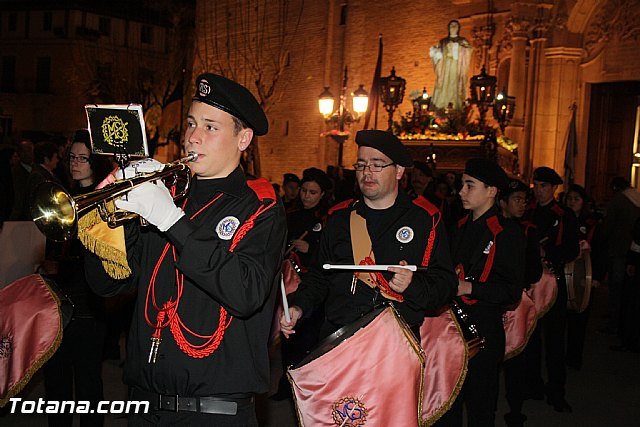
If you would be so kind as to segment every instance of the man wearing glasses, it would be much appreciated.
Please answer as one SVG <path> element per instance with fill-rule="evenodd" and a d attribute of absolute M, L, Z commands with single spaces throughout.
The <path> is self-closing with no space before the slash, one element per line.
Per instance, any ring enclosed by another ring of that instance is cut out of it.
<path fill-rule="evenodd" d="M 283 333 L 287 337 L 294 333 L 297 322 L 308 317 L 324 303 L 325 319 L 319 337 L 324 337 L 353 322 L 383 302 L 391 300 L 398 311 L 417 336 L 426 311 L 440 308 L 453 299 L 457 288 L 457 280 L 453 270 L 443 222 L 437 209 L 421 196 L 413 200 L 399 187 L 399 182 L 406 168 L 412 166 L 412 157 L 395 135 L 379 130 L 364 130 L 357 133 L 358 160 L 354 167 L 361 194 L 360 198 L 345 201 L 332 208 L 322 237 L 316 262 L 295 293 L 290 296 L 290 309 L 291 321 L 287 322 L 283 316 L 280 321 Z M 342 270 L 321 271 L 322 263 L 356 265 L 361 263 L 428 266 L 427 271 L 413 272 L 404 268 L 391 267 L 373 280 L 354 275 L 354 271 Z M 370 242 L 366 249 L 367 259 L 360 260 L 353 254 L 359 252 L 352 243 L 352 237 L 359 232 L 368 235 Z M 357 229 L 359 220 L 362 230 Z"/>

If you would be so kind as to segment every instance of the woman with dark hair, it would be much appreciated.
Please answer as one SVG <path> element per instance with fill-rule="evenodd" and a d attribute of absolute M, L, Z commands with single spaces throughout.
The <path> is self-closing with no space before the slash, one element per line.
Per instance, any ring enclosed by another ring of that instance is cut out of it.
<path fill-rule="evenodd" d="M 331 189 L 332 184 L 328 175 L 318 168 L 308 168 L 303 173 L 300 189 L 300 198 L 301 208 L 290 213 L 287 217 L 289 247 L 285 255 L 285 263 L 290 261 L 303 280 L 310 264 L 314 260 L 326 219 L 328 208 L 328 194 Z M 323 321 L 322 310 L 318 310 L 298 327 L 295 334 L 290 339 L 282 341 L 282 353 L 283 369 L 301 360 L 309 349 L 317 342 L 319 329 Z M 291 389 L 284 374 L 279 383 L 278 391 L 271 397 L 275 400 L 282 400 L 292 396 Z"/>
<path fill-rule="evenodd" d="M 91 401 L 91 413 L 80 415 L 80 425 L 101 426 L 104 421 L 103 415 L 95 413 L 98 402 L 103 399 L 103 387 L 101 373 L 102 351 L 105 329 L 103 310 L 103 300 L 91 292 L 85 278 L 82 246 L 77 238 L 64 245 L 62 252 L 57 260 L 57 274 L 53 277 L 63 293 L 67 295 L 74 305 L 72 321 L 65 328 L 62 342 L 59 349 L 44 367 L 46 400 L 69 401 Z M 91 151 L 88 130 L 82 129 L 75 133 L 68 155 L 70 176 L 72 177 L 72 196 L 83 194 L 93 190 L 100 181 L 105 178 L 109 170 L 109 163 L 106 158 L 94 155 Z M 64 426 L 72 426 L 73 414 L 49 414 L 49 425 Z"/>
<path fill-rule="evenodd" d="M 581 250 L 589 249 L 592 268 L 592 275 L 595 282 L 603 278 L 606 267 L 603 261 L 605 257 L 601 232 L 602 220 L 591 209 L 592 202 L 585 189 L 580 185 L 572 184 L 566 193 L 564 199 L 565 205 L 578 217 L 579 229 L 579 235 Z M 587 323 L 590 310 L 588 306 L 582 313 L 568 312 L 567 323 L 566 365 L 579 371 L 582 366 L 582 357 Z"/>

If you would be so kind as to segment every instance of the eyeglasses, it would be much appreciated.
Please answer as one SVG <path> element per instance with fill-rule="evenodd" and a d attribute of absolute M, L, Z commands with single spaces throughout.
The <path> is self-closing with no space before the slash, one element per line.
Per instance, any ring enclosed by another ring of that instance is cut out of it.
<path fill-rule="evenodd" d="M 73 162 L 81 163 L 83 164 L 88 162 L 89 161 L 89 157 L 85 156 L 76 156 L 72 154 L 69 154 L 68 158 L 70 163 Z"/>
<path fill-rule="evenodd" d="M 385 165 L 383 164 L 373 164 L 357 163 L 353 164 L 354 169 L 359 172 L 361 172 L 368 168 L 371 172 L 381 172 L 384 168 L 395 165 L 395 163 L 390 163 Z"/>

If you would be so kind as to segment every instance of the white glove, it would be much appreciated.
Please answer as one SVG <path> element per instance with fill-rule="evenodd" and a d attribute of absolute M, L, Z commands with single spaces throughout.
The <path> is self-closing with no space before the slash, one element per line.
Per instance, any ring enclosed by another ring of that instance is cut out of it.
<path fill-rule="evenodd" d="M 162 163 L 152 158 L 146 158 L 130 163 L 124 170 L 124 177 L 131 178 L 137 175 L 144 173 L 148 173 L 160 171 L 164 169 L 165 165 Z M 120 180 L 124 178 L 123 177 L 122 169 L 118 168 L 115 174 L 116 179 Z"/>
<path fill-rule="evenodd" d="M 143 218 L 157 227 L 160 231 L 165 232 L 179 220 L 185 214 L 182 210 L 174 204 L 172 196 L 162 181 L 156 181 L 156 183 L 146 182 L 136 187 L 129 192 L 128 195 L 115 201 L 116 208 L 122 209 L 139 214 Z M 123 199 L 127 196 L 127 200 Z"/>

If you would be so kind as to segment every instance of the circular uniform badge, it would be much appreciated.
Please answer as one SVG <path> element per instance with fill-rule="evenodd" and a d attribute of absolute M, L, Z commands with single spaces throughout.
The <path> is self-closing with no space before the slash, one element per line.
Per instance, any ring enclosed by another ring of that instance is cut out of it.
<path fill-rule="evenodd" d="M 315 232 L 320 232 L 322 229 L 322 224 L 320 223 L 316 223 L 313 227 L 312 231 Z"/>
<path fill-rule="evenodd" d="M 232 216 L 227 216 L 218 223 L 216 227 L 216 231 L 220 239 L 226 240 L 230 240 L 237 229 L 240 223 L 240 222 L 236 217 Z"/>
<path fill-rule="evenodd" d="M 414 236 L 414 232 L 410 227 L 406 226 L 399 228 L 396 234 L 396 237 L 398 241 L 402 243 L 406 243 L 410 242 L 413 238 Z"/>

